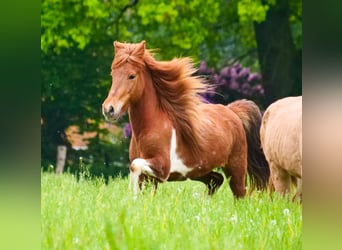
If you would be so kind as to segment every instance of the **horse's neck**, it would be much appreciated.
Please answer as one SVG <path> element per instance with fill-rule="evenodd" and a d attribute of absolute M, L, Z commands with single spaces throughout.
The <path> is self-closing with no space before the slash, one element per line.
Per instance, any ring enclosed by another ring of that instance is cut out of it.
<path fill-rule="evenodd" d="M 142 95 L 140 99 L 136 102 L 131 104 L 128 112 L 132 128 L 133 133 L 137 136 L 141 133 L 143 133 L 147 130 L 154 129 L 158 123 L 162 122 L 157 119 L 165 119 L 166 115 L 159 107 L 158 99 L 156 95 L 156 91 L 153 86 L 151 81 L 147 78 L 145 78 L 145 87 Z"/>

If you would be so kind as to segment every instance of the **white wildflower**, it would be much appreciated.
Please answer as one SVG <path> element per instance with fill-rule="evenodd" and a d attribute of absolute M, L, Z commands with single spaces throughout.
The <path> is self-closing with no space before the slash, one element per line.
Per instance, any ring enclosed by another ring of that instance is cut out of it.
<path fill-rule="evenodd" d="M 290 212 L 289 209 L 286 208 L 283 210 L 283 214 L 287 216 L 288 216 Z"/>
<path fill-rule="evenodd" d="M 196 192 L 192 194 L 193 198 L 199 198 L 200 196 L 200 194 Z"/>
<path fill-rule="evenodd" d="M 238 218 L 236 214 L 234 214 L 230 219 L 231 222 L 235 224 L 237 222 Z"/>
<path fill-rule="evenodd" d="M 80 238 L 76 237 L 74 238 L 73 239 L 73 243 L 78 244 L 79 243 L 79 239 Z"/>

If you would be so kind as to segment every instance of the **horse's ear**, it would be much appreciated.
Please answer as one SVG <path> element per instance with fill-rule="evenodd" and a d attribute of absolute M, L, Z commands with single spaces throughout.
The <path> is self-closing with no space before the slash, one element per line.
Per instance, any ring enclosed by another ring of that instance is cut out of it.
<path fill-rule="evenodd" d="M 145 47 L 146 43 L 144 39 L 143 41 L 140 42 L 137 48 L 138 51 L 143 55 L 145 51 L 146 45 Z"/>
<path fill-rule="evenodd" d="M 124 48 L 124 44 L 117 41 L 114 41 L 113 46 L 114 44 L 114 47 L 115 55 L 119 49 Z"/>

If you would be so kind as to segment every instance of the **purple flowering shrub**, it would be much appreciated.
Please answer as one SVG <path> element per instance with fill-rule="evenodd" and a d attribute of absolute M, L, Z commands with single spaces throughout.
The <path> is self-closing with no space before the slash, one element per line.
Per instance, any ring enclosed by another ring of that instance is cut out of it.
<path fill-rule="evenodd" d="M 219 103 L 225 105 L 239 99 L 249 99 L 254 101 L 260 106 L 262 106 L 264 99 L 264 89 L 261 83 L 261 76 L 257 73 L 250 72 L 250 68 L 243 68 L 239 63 L 231 67 L 226 66 L 217 72 L 212 68 L 207 68 L 206 63 L 202 61 L 196 74 L 196 75 L 204 77 L 210 85 L 211 89 L 208 93 L 204 94 L 203 96 L 205 100 L 211 103 Z M 129 123 L 126 123 L 123 130 L 125 138 L 129 138 L 131 135 L 131 128 Z"/>
<path fill-rule="evenodd" d="M 125 138 L 129 138 L 131 137 L 131 133 L 132 133 L 130 124 L 129 122 L 125 124 L 123 129 L 123 133 Z"/>
<path fill-rule="evenodd" d="M 261 83 L 261 76 L 257 73 L 250 72 L 250 68 L 243 68 L 239 63 L 231 67 L 226 66 L 217 72 L 212 68 L 207 68 L 206 63 L 202 61 L 196 74 L 197 75 L 205 77 L 211 86 L 213 90 L 203 96 L 206 100 L 212 103 L 216 103 L 227 104 L 239 99 L 249 99 L 255 101 L 258 105 L 262 106 L 264 98 L 264 89 Z"/>

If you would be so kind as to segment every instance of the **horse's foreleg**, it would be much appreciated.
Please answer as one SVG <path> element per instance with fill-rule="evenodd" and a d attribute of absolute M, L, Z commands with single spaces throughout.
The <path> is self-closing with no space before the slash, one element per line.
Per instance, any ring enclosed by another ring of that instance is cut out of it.
<path fill-rule="evenodd" d="M 224 178 L 220 173 L 214 172 L 213 171 L 203 176 L 194 178 L 190 178 L 190 179 L 200 181 L 207 185 L 208 191 L 208 195 L 210 196 L 215 193 L 215 192 L 222 184 L 224 180 Z"/>
<path fill-rule="evenodd" d="M 148 176 L 144 174 L 141 174 L 139 178 L 139 187 L 141 191 L 143 188 L 144 183 L 148 185 L 153 185 L 153 195 L 155 194 L 158 186 L 158 180 L 156 178 Z"/>
<path fill-rule="evenodd" d="M 135 158 L 137 159 L 133 160 L 130 166 L 130 172 L 129 189 L 132 190 L 134 195 L 137 195 L 139 187 L 141 187 L 143 181 L 144 181 L 145 177 L 152 177 L 154 186 L 154 193 L 156 189 L 158 180 L 159 181 L 165 181 L 167 178 L 167 174 L 165 174 L 165 171 L 160 171 L 164 168 L 162 168 L 163 164 L 158 161 L 158 159 L 149 159 Z"/>
<path fill-rule="evenodd" d="M 139 187 L 140 186 L 141 188 L 142 182 L 143 182 L 145 178 L 142 174 L 149 176 L 154 176 L 154 172 L 153 171 L 150 167 L 148 161 L 145 161 L 147 160 L 140 158 L 136 158 L 138 159 L 133 160 L 130 166 L 130 177 L 129 186 L 130 190 L 132 190 L 134 195 L 137 195 Z"/>

